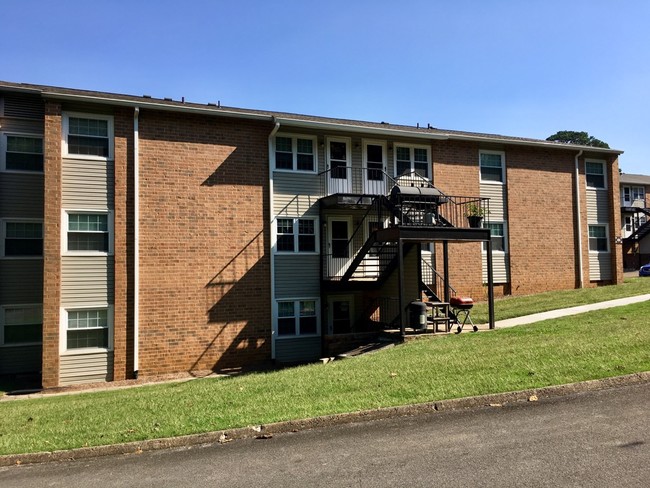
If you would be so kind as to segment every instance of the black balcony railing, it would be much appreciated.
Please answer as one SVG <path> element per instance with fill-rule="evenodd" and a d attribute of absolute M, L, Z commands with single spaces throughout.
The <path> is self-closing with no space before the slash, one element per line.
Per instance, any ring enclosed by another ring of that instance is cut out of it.
<path fill-rule="evenodd" d="M 318 175 L 321 182 L 321 194 L 325 195 L 340 194 L 381 195 L 387 195 L 393 186 L 432 187 L 430 180 L 416 172 L 408 172 L 396 177 L 392 177 L 379 167 L 367 166 L 362 167 L 338 166 L 322 172 Z"/>

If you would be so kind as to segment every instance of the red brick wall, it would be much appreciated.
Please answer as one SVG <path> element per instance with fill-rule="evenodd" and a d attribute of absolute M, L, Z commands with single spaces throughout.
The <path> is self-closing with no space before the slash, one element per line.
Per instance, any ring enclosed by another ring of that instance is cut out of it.
<path fill-rule="evenodd" d="M 502 147 L 484 147 L 505 151 L 507 188 L 506 197 L 510 259 L 510 285 L 495 287 L 495 295 L 505 294 L 522 295 L 558 289 L 571 289 L 578 285 L 576 220 L 575 211 L 575 152 L 510 145 Z M 480 196 L 478 156 L 481 147 L 478 143 L 444 141 L 432 143 L 434 184 L 448 195 Z M 449 243 L 450 282 L 460 294 L 469 295 L 481 300 L 487 298 L 487 289 L 482 284 L 481 244 L 468 244 Z M 583 232 L 582 243 L 584 283 L 589 287 L 589 263 L 584 165 L 580 163 L 580 201 Z M 616 256 L 613 264 L 616 283 L 622 281 L 622 264 L 620 258 L 620 247 L 614 244 L 615 237 L 620 234 L 620 219 L 616 192 L 610 189 L 610 204 L 613 211 L 611 224 L 611 247 Z M 608 179 L 615 186 L 618 180 L 617 164 L 613 158 Z M 438 269 L 442 270 L 442 245 L 436 247 Z"/>
<path fill-rule="evenodd" d="M 61 208 L 62 186 L 61 171 L 62 167 L 61 156 L 61 104 L 45 101 L 44 149 L 44 223 L 43 264 L 44 268 L 43 279 L 43 334 L 42 383 L 45 388 L 58 386 L 59 378 L 59 348 L 61 276 Z"/>
<path fill-rule="evenodd" d="M 270 358 L 271 344 L 271 306 L 270 302 L 268 136 L 272 127 L 266 124 L 142 110 L 140 114 L 140 375 L 147 375 L 235 366 Z"/>

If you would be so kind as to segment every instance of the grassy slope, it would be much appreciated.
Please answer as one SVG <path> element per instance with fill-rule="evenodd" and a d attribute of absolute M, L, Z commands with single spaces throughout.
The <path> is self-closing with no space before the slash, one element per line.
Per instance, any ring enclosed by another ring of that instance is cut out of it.
<path fill-rule="evenodd" d="M 196 380 L 192 382 L 2 403 L 0 407 L 0 454 L 63 449 L 193 433 L 327 414 L 560 384 L 650 370 L 650 329 L 647 325 L 650 302 L 486 333 L 442 336 L 418 340 L 377 353 L 326 365 L 314 365 L 229 378 Z"/>

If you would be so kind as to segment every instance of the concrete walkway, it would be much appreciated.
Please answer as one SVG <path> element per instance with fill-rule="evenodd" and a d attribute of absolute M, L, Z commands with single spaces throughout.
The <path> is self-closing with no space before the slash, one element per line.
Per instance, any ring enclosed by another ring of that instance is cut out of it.
<path fill-rule="evenodd" d="M 650 300 L 650 294 L 629 297 L 613 300 L 578 306 L 569 308 L 555 310 L 509 319 L 494 322 L 496 329 L 507 328 L 541 321 L 551 319 L 579 314 L 591 311 L 606 309 L 621 306 L 642 302 Z"/>

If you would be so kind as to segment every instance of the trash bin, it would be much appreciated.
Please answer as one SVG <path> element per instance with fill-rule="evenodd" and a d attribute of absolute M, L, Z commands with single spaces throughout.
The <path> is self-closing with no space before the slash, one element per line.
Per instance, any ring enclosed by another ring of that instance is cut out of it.
<path fill-rule="evenodd" d="M 409 326 L 414 329 L 418 330 L 422 330 L 426 328 L 427 322 L 427 309 L 426 304 L 420 301 L 414 301 L 409 304 Z"/>

